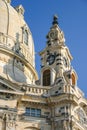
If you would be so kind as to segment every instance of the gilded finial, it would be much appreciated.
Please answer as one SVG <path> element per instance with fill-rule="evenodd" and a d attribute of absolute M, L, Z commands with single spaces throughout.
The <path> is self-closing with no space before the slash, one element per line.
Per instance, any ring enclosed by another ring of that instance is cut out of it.
<path fill-rule="evenodd" d="M 58 26 L 58 16 L 56 15 L 54 15 L 52 24 L 54 25 L 57 24 Z"/>

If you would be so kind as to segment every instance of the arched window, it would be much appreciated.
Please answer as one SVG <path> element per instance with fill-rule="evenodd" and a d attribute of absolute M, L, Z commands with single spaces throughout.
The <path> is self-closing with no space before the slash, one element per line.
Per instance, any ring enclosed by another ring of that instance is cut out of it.
<path fill-rule="evenodd" d="M 76 85 L 76 81 L 75 76 L 72 72 L 72 85 L 75 86 Z"/>
<path fill-rule="evenodd" d="M 50 70 L 48 69 L 49 70 L 45 70 L 43 73 L 43 86 L 49 86 L 50 85 L 51 77 Z"/>

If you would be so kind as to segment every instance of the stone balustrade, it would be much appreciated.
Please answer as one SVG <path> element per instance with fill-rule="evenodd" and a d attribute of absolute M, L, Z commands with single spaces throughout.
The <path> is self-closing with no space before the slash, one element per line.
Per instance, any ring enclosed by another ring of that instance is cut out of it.
<path fill-rule="evenodd" d="M 8 36 L 0 32 L 0 46 L 5 47 L 9 49 L 13 49 L 11 48 L 13 47 L 15 42 L 17 41 L 13 40 L 15 39 L 10 36 Z"/>
<path fill-rule="evenodd" d="M 49 88 L 38 86 L 39 87 L 35 86 L 30 86 L 26 88 L 26 92 L 27 94 L 31 94 L 32 96 L 32 94 L 40 96 L 41 95 L 45 95 L 49 94 Z"/>

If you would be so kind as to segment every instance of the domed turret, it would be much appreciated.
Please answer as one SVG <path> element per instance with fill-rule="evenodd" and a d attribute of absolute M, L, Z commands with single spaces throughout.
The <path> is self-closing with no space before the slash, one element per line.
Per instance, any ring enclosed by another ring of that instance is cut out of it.
<path fill-rule="evenodd" d="M 1 63 L 0 65 L 1 75 L 5 77 L 6 78 L 8 78 L 13 81 L 21 82 L 25 82 L 30 83 L 35 81 L 36 79 L 37 81 L 37 74 L 35 70 L 35 56 L 34 45 L 32 35 L 30 30 L 24 19 L 23 15 L 24 13 L 24 8 L 20 5 L 14 8 L 9 4 L 12 1 L 10 0 L 0 0 L 0 51 L 1 49 L 0 54 L 1 52 L 0 57 Z"/>

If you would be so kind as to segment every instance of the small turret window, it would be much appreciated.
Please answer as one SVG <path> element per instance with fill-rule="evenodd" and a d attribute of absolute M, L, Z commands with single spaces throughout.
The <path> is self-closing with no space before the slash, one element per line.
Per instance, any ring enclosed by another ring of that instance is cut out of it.
<path fill-rule="evenodd" d="M 27 45 L 28 45 L 28 37 L 29 39 L 28 35 L 29 35 L 27 26 L 26 25 L 22 27 L 21 26 L 22 32 L 22 42 Z"/>
<path fill-rule="evenodd" d="M 43 73 L 43 86 L 49 86 L 50 85 L 51 75 L 50 77 L 51 73 L 50 75 L 50 70 L 45 70 Z"/>
<path fill-rule="evenodd" d="M 24 32 L 24 42 L 27 46 L 28 44 L 28 33 L 26 29 Z"/>

